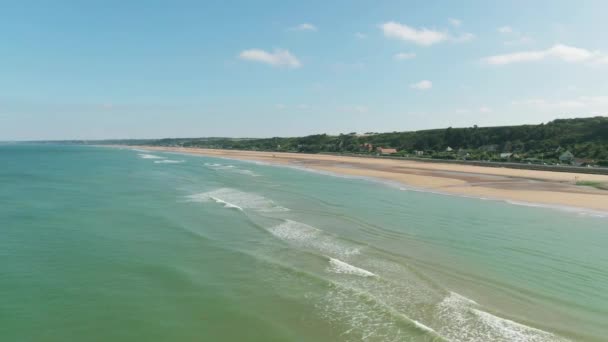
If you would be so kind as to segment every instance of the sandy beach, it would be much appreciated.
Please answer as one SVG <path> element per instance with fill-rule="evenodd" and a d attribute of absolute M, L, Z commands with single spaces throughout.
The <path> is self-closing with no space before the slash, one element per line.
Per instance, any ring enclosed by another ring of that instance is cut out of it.
<path fill-rule="evenodd" d="M 605 212 L 608 212 L 608 191 L 586 186 L 575 186 L 576 181 L 587 181 L 608 183 L 608 175 L 598 175 L 488 167 L 467 165 L 419 162 L 415 161 L 367 158 L 344 156 L 267 152 L 148 146 L 140 147 L 151 150 L 185 153 L 244 160 L 259 161 L 274 164 L 297 166 L 344 175 L 370 177 L 398 182 L 410 187 L 436 192 L 544 205 L 582 208 Z"/>

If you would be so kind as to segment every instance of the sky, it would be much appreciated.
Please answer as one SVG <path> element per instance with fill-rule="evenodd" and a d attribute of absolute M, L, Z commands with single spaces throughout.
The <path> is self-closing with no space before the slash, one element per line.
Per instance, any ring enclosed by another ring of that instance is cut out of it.
<path fill-rule="evenodd" d="M 608 115 L 608 1 L 589 1 L 391 1 L 387 0 L 279 1 L 112 1 L 0 1 L 0 140 L 141 138 L 222 136 L 239 137 L 295 136 L 322 133 L 406 131 L 435 128 L 535 124 L 561 118 Z"/>

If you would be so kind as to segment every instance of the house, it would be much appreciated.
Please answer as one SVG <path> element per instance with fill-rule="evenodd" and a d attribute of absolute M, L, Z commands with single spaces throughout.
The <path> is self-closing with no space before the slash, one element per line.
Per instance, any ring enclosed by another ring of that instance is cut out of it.
<path fill-rule="evenodd" d="M 565 151 L 567 152 L 562 153 L 559 157 L 560 162 L 565 163 L 571 163 L 574 159 L 574 155 L 569 151 Z"/>
<path fill-rule="evenodd" d="M 422 156 L 424 155 L 424 151 L 422 151 L 416 150 L 415 153 L 416 156 Z"/>
<path fill-rule="evenodd" d="M 500 158 L 503 159 L 510 159 L 513 155 L 513 153 L 500 153 Z"/>
<path fill-rule="evenodd" d="M 451 152 L 454 150 L 449 146 L 448 146 L 445 151 L 447 152 Z"/>
<path fill-rule="evenodd" d="M 578 158 L 574 158 L 573 162 L 572 163 L 573 165 L 583 167 L 591 167 L 594 163 L 594 161 L 589 159 Z"/>
<path fill-rule="evenodd" d="M 397 150 L 393 148 L 389 148 L 377 147 L 376 150 L 379 154 L 386 155 L 392 154 L 397 152 Z"/>

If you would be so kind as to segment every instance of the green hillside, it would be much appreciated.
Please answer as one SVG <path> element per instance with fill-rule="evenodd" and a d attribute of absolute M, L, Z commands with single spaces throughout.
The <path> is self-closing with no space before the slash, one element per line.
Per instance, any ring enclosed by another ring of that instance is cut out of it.
<path fill-rule="evenodd" d="M 483 127 L 451 128 L 404 132 L 329 135 L 323 134 L 300 137 L 252 139 L 211 138 L 166 139 L 146 141 L 147 144 L 158 145 L 272 151 L 284 151 L 314 153 L 328 152 L 347 153 L 376 153 L 376 147 L 394 148 L 398 151 L 395 155 L 440 159 L 497 160 L 503 160 L 539 163 L 558 163 L 560 156 L 569 150 L 579 163 L 583 162 L 608 166 L 608 117 L 592 117 L 594 118 L 560 119 L 545 124 L 495 127 Z M 562 160 L 562 163 L 575 163 L 573 160 Z"/>

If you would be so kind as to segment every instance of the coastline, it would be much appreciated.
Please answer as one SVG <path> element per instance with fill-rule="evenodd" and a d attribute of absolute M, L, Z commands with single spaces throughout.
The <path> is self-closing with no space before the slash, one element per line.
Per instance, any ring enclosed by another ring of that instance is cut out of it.
<path fill-rule="evenodd" d="M 472 197 L 502 200 L 516 204 L 523 204 L 570 208 L 577 208 L 608 213 L 608 191 L 582 186 L 574 185 L 578 181 L 588 181 L 608 183 L 608 175 L 601 175 L 501 168 L 443 163 L 427 163 L 416 161 L 365 158 L 348 156 L 230 150 L 149 146 L 120 146 L 132 148 L 142 148 L 153 151 L 174 152 L 215 157 L 264 162 L 269 164 L 293 166 L 342 175 L 371 178 L 395 182 L 417 190 Z"/>

